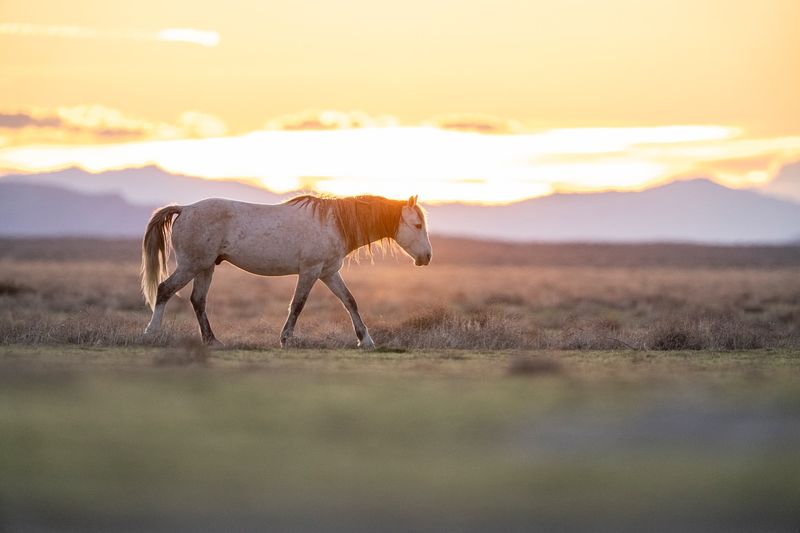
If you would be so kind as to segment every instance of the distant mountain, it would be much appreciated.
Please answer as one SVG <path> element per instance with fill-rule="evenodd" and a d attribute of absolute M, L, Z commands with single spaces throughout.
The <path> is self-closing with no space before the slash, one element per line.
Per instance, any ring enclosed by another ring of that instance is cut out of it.
<path fill-rule="evenodd" d="M 782 167 L 771 181 L 761 186 L 760 190 L 766 194 L 780 198 L 784 198 L 798 202 L 800 202 L 800 160 L 787 164 Z"/>
<path fill-rule="evenodd" d="M 17 183 L 6 183 L 0 180 L 0 235 L 11 236 L 91 236 L 114 237 L 137 236 L 142 234 L 153 209 L 147 207 L 131 205 L 117 195 L 110 194 L 96 195 L 87 195 L 55 187 Z"/>
<path fill-rule="evenodd" d="M 433 206 L 429 209 L 431 226 L 434 231 L 444 234 L 522 241 L 595 241 L 616 242 L 671 241 L 728 243 L 783 242 L 796 241 L 800 233 L 800 205 L 788 201 L 767 197 L 755 192 L 729 189 L 705 179 L 676 182 L 640 192 L 613 192 L 589 194 L 558 194 L 498 207 L 469 206 L 458 204 Z"/>
<path fill-rule="evenodd" d="M 220 197 L 259 203 L 277 203 L 290 195 L 279 195 L 262 188 L 233 180 L 210 180 L 187 176 L 171 174 L 156 166 L 146 166 L 98 173 L 91 173 L 79 168 L 70 168 L 54 172 L 25 175 L 11 175 L 0 178 L 0 183 L 22 183 L 32 185 L 47 185 L 87 194 L 117 194 L 130 203 L 138 205 L 158 206 L 170 203 L 185 205 L 210 197 Z"/>
<path fill-rule="evenodd" d="M 500 206 L 482 206 L 454 204 L 428 206 L 431 233 L 512 241 L 635 242 L 669 241 L 719 243 L 774 243 L 797 242 L 800 235 L 800 205 L 750 191 L 729 189 L 704 179 L 677 182 L 640 192 L 614 192 L 590 194 L 561 194 Z M 140 236 L 149 215 L 155 207 L 168 203 L 188 204 L 205 197 L 218 196 L 265 203 L 276 203 L 284 197 L 240 182 L 214 181 L 169 174 L 155 167 L 91 174 L 74 168 L 54 173 L 0 178 L 0 235 L 31 235 Z"/>

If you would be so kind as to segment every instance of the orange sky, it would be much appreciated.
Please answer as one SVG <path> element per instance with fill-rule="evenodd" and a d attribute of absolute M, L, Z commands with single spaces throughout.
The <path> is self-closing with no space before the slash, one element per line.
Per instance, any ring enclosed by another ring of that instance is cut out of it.
<path fill-rule="evenodd" d="M 4 0 L 0 9 L 0 171 L 32 171 L 74 164 L 97 170 L 152 161 L 171 170 L 207 176 L 252 178 L 279 190 L 304 185 L 339 193 L 370 192 L 401 195 L 403 185 L 429 189 L 433 198 L 502 201 L 560 190 L 596 190 L 642 186 L 682 175 L 703 173 L 736 187 L 768 181 L 781 164 L 800 158 L 800 31 L 800 3 L 795 0 L 735 1 L 712 0 L 626 1 L 427 1 L 386 2 L 353 0 L 270 2 Z M 306 130 L 323 128 L 325 135 L 308 135 Z M 369 126 L 354 135 L 351 126 Z"/>

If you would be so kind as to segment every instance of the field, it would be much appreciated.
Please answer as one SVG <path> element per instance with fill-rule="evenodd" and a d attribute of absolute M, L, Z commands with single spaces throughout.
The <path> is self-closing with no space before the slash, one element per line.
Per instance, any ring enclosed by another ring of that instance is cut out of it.
<path fill-rule="evenodd" d="M 745 247 L 565 245 L 508 245 L 439 238 L 431 267 L 413 268 L 405 258 L 364 260 L 343 272 L 379 348 L 373 352 L 359 352 L 346 312 L 324 286 L 315 287 L 296 329 L 296 348 L 280 351 L 277 340 L 295 280 L 253 277 L 224 264 L 217 269 L 209 298 L 209 319 L 226 349 L 209 351 L 200 344 L 187 292 L 168 305 L 165 333 L 152 340 L 141 335 L 149 316 L 138 292 L 138 244 L 131 241 L 1 240 L 0 249 L 0 530 L 532 531 L 796 531 L 800 523 L 800 249 L 793 247 Z"/>

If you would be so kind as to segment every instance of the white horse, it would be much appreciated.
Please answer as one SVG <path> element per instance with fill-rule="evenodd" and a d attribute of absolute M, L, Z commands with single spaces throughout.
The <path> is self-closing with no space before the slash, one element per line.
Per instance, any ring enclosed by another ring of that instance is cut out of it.
<path fill-rule="evenodd" d="M 328 198 L 304 195 L 276 205 L 255 204 L 222 199 L 207 199 L 188 206 L 166 206 L 154 212 L 145 231 L 142 248 L 142 292 L 154 313 L 144 333 L 151 334 L 159 330 L 165 306 L 170 298 L 190 281 L 194 280 L 191 299 L 204 343 L 220 344 L 212 332 L 205 310 L 206 299 L 215 266 L 225 260 L 250 273 L 267 276 L 298 275 L 297 285 L 280 338 L 281 347 L 285 347 L 310 291 L 319 278 L 341 301 L 351 317 L 360 347 L 373 348 L 374 343 L 358 311 L 356 302 L 340 275 L 343 259 L 357 249 L 377 241 L 392 239 L 420 266 L 430 263 L 432 250 L 427 231 L 426 217 L 413 196 L 406 202 L 375 196 Z M 168 241 L 170 237 L 177 261 L 177 269 L 167 278 Z"/>

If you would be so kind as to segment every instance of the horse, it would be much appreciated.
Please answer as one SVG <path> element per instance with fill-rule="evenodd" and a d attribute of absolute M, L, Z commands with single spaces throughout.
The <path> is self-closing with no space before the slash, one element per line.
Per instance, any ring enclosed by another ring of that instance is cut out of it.
<path fill-rule="evenodd" d="M 144 332 L 148 336 L 159 331 L 165 307 L 169 299 L 190 281 L 194 280 L 190 300 L 197 318 L 203 343 L 210 345 L 221 345 L 213 333 L 205 310 L 206 299 L 216 264 L 226 261 L 250 273 L 265 276 L 297 275 L 298 279 L 287 317 L 280 336 L 280 344 L 283 349 L 292 337 L 296 322 L 315 283 L 320 279 L 342 303 L 351 318 L 359 348 L 372 349 L 375 345 L 359 313 L 357 304 L 339 272 L 346 256 L 365 246 L 371 254 L 373 243 L 394 242 L 420 266 L 429 265 L 432 255 L 425 213 L 417 202 L 417 196 L 401 201 L 368 195 L 337 198 L 312 195 L 301 195 L 279 204 L 257 204 L 217 198 L 206 199 L 187 206 L 169 205 L 156 210 L 147 224 L 142 243 L 141 287 L 146 301 L 152 310 L 152 317 Z M 168 276 L 169 240 L 177 260 L 176 269 Z"/>

